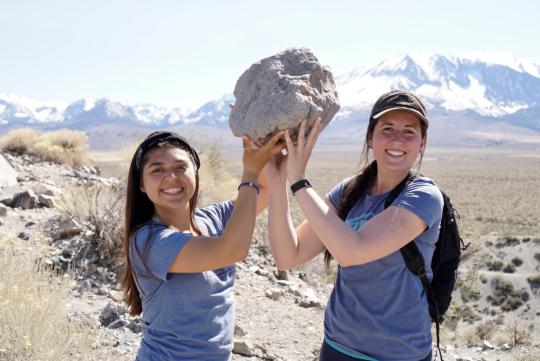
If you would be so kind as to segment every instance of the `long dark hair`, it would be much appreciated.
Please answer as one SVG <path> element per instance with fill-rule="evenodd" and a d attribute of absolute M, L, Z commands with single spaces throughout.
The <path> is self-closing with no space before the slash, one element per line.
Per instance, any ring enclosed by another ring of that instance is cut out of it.
<path fill-rule="evenodd" d="M 143 155 L 152 149 L 165 146 L 180 148 L 190 154 L 190 149 L 180 144 L 168 141 L 164 141 L 159 143 L 152 147 L 144 150 L 144 154 L 141 154 L 141 144 L 135 153 L 132 159 L 129 170 L 126 193 L 124 233 L 123 249 L 126 260 L 122 285 L 124 292 L 124 300 L 127 304 L 129 308 L 129 313 L 133 316 L 141 314 L 142 310 L 142 306 L 141 299 L 134 276 L 134 272 L 130 250 L 130 246 L 135 232 L 142 226 L 148 223 L 154 215 L 155 210 L 154 205 L 145 193 L 141 191 L 141 175 L 143 167 L 148 158 Z M 189 200 L 190 223 L 192 228 L 198 234 L 202 234 L 195 221 L 195 212 L 197 201 L 199 186 L 199 173 L 194 160 L 191 156 L 193 165 L 195 169 L 195 189 L 193 197 Z M 142 258 L 144 264 L 144 255 Z"/>
<path fill-rule="evenodd" d="M 338 209 L 338 214 L 339 218 L 345 221 L 348 214 L 354 205 L 364 197 L 371 189 L 375 183 L 377 175 L 377 165 L 376 161 L 371 159 L 370 152 L 369 142 L 372 138 L 374 130 L 378 120 L 370 117 L 361 155 L 360 167 L 360 171 L 350 179 L 341 196 L 341 200 Z M 419 119 L 422 137 L 424 139 L 426 139 L 428 125 Z M 333 257 L 329 251 L 325 250 L 324 260 L 328 267 Z M 423 151 L 421 151 L 420 157 L 418 165 L 418 169 L 420 168 L 423 156 Z"/>

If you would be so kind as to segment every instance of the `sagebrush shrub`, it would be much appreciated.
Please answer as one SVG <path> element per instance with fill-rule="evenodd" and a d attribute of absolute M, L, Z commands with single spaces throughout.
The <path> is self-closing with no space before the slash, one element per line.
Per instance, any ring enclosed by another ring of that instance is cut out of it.
<path fill-rule="evenodd" d="M 92 360 L 91 340 L 93 336 L 92 330 L 87 326 L 70 321 L 65 303 L 70 290 L 69 284 L 70 280 L 68 275 L 59 277 L 38 266 L 31 258 L 15 253 L 10 246 L 10 241 L 6 239 L 0 239 L 0 360 L 22 361 L 27 360 L 45 360 L 49 361 L 72 360 Z"/>
<path fill-rule="evenodd" d="M 5 151 L 11 152 L 20 155 L 25 153 L 34 155 L 44 161 L 48 161 L 60 164 L 65 164 L 74 167 L 78 167 L 92 164 L 88 151 L 87 137 L 85 133 L 71 130 L 62 130 L 40 133 L 28 128 L 14 129 L 0 139 L 0 148 Z"/>

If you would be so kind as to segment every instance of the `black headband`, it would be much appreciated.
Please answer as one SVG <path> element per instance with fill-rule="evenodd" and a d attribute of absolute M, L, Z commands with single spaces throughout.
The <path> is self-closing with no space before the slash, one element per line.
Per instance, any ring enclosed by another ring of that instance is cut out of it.
<path fill-rule="evenodd" d="M 197 153 L 184 137 L 176 133 L 167 131 L 155 131 L 148 135 L 145 139 L 139 146 L 136 155 L 136 165 L 139 170 L 141 167 L 143 158 L 145 153 L 149 150 L 155 147 L 164 142 L 178 145 L 181 147 L 186 149 L 190 154 L 194 162 L 197 169 L 201 168 L 200 167 L 200 160 Z"/>

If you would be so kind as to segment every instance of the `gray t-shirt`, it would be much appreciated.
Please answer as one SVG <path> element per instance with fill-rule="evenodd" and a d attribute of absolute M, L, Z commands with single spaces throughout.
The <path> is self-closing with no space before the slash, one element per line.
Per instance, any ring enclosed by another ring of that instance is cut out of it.
<path fill-rule="evenodd" d="M 130 250 L 138 288 L 142 299 L 143 315 L 143 336 L 136 360 L 140 361 L 153 360 L 170 360 L 225 361 L 230 359 L 233 344 L 234 318 L 233 286 L 235 277 L 235 266 L 231 265 L 217 270 L 195 273 L 169 273 L 168 270 L 182 247 L 193 234 L 172 231 L 154 219 L 135 233 Z M 197 210 L 195 219 L 205 236 L 221 236 L 226 223 L 232 212 L 232 202 L 228 201 Z"/>
<path fill-rule="evenodd" d="M 431 352 L 431 324 L 426 296 L 419 278 L 407 269 L 399 250 L 389 255 L 365 264 L 347 267 L 339 267 L 336 281 L 325 312 L 325 339 L 330 345 L 343 353 L 357 357 L 367 356 L 366 360 L 392 361 L 421 360 Z M 431 260 L 438 239 L 443 203 L 442 194 L 432 180 L 422 176 L 410 183 L 394 201 L 392 205 L 407 209 L 418 215 L 429 227 L 414 240 L 423 256 L 428 277 L 432 279 Z M 346 219 L 346 224 L 357 230 L 367 221 L 384 210 L 384 202 L 388 193 L 373 196 L 368 195 L 354 205 Z M 346 179 L 338 184 L 327 194 L 327 198 L 335 208 L 339 209 L 343 190 L 350 179 Z"/>

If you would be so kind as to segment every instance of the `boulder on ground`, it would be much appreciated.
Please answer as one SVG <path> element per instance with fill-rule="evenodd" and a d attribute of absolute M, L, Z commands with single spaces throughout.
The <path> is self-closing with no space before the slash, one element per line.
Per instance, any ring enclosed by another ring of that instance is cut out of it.
<path fill-rule="evenodd" d="M 0 152 L 0 187 L 8 187 L 17 184 L 17 175 L 14 169 L 13 168 L 3 155 Z"/>
<path fill-rule="evenodd" d="M 302 120 L 307 119 L 306 135 L 319 116 L 323 127 L 328 124 L 339 109 L 339 100 L 332 74 L 329 67 L 319 64 L 318 60 L 308 48 L 292 48 L 285 51 L 264 59 L 254 64 L 240 76 L 235 87 L 234 93 L 236 101 L 229 118 L 229 124 L 234 135 L 239 136 L 246 134 L 252 139 L 263 143 L 278 131 L 288 129 L 294 141 L 297 135 L 298 127 Z"/>

